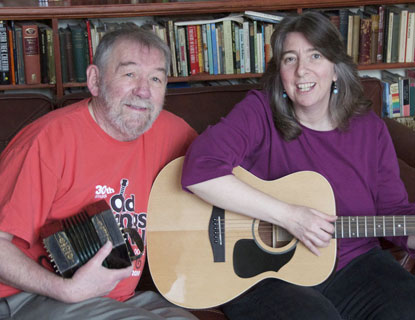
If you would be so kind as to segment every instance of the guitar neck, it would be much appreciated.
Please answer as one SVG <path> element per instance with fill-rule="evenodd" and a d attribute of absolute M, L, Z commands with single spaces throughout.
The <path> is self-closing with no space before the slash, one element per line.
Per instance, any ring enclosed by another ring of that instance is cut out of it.
<path fill-rule="evenodd" d="M 339 216 L 337 220 L 334 224 L 335 228 L 334 238 L 352 238 L 375 237 L 403 236 L 415 234 L 415 216 L 411 216 Z"/>

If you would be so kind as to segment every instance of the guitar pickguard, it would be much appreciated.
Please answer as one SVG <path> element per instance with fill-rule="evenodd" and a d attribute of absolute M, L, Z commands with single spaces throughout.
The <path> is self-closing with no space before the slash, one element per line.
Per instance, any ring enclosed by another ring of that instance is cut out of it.
<path fill-rule="evenodd" d="M 291 260 L 296 250 L 296 245 L 289 251 L 279 254 L 271 254 L 259 248 L 254 240 L 250 239 L 241 239 L 236 242 L 233 253 L 233 265 L 235 273 L 242 278 L 249 278 L 268 271 L 276 272 Z"/>

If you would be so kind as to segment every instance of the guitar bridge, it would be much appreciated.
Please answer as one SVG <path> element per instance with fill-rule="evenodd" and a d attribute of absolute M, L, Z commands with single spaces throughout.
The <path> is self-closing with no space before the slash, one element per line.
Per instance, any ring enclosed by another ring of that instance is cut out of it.
<path fill-rule="evenodd" d="M 208 234 L 209 232 L 209 238 L 213 253 L 214 262 L 225 262 L 225 213 L 223 209 L 213 206 L 212 210 L 212 214 L 210 218 L 209 225 Z"/>

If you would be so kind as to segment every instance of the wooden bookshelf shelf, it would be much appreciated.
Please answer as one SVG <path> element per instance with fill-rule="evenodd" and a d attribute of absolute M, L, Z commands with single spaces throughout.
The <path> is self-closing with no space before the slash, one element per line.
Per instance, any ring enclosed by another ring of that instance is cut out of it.
<path fill-rule="evenodd" d="M 71 0 L 55 1 L 15 0 L 5 0 L 0 8 L 0 19 L 28 20 L 33 19 L 37 20 L 42 19 L 65 19 L 88 18 L 154 16 L 165 15 L 169 16 L 219 13 L 242 12 L 246 10 L 255 10 L 264 11 L 279 10 L 283 11 L 288 10 L 299 10 L 311 8 L 323 8 L 356 7 L 365 5 L 394 4 L 407 4 L 415 1 L 401 0 L 388 0 L 384 1 L 378 0 L 321 0 L 317 2 L 314 0 L 286 0 L 282 1 L 268 0 L 229 0 L 207 1 L 163 2 L 155 1 L 152 3 L 142 3 L 133 0 L 129 1 L 102 1 L 98 0 L 94 1 L 69 1 Z M 47 4 L 47 6 L 41 6 L 42 3 Z"/>

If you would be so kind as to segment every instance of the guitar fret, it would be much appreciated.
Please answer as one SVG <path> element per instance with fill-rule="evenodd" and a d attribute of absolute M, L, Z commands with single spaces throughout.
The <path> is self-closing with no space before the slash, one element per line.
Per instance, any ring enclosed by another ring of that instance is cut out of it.
<path fill-rule="evenodd" d="M 406 224 L 406 216 L 403 216 L 404 220 L 404 235 L 406 236 L 407 235 Z"/>
<path fill-rule="evenodd" d="M 342 238 L 344 238 L 344 234 L 343 221 L 343 217 L 341 217 L 341 232 Z"/>
<path fill-rule="evenodd" d="M 334 238 L 337 239 L 337 221 L 334 222 L 335 227 L 334 234 Z"/>
<path fill-rule="evenodd" d="M 404 216 L 406 215 L 398 216 L 392 215 L 390 216 L 339 216 L 336 222 L 334 222 L 335 230 L 333 236 L 335 238 L 384 237 L 408 236 L 408 234 L 415 234 L 415 224 L 413 227 L 410 223 L 415 223 L 415 216 Z M 407 220 L 409 224 L 407 226 Z"/>

